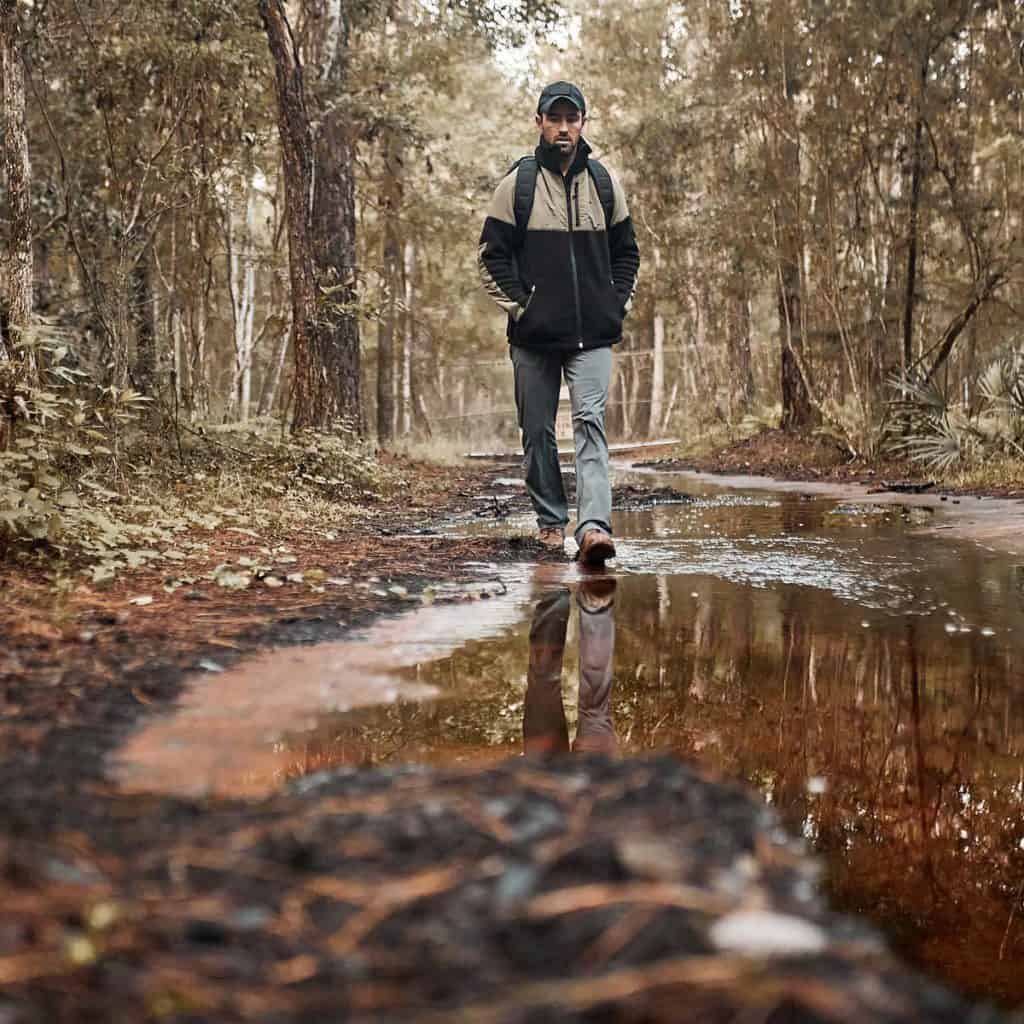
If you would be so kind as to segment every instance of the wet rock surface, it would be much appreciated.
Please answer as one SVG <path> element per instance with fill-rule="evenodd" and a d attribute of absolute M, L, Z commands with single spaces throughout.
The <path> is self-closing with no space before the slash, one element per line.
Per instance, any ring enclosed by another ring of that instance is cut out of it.
<path fill-rule="evenodd" d="M 8 987 L 3 1019 L 21 1022 L 148 1019 L 296 1021 L 363 1020 L 718 1020 L 995 1022 L 996 1013 L 974 1008 L 896 964 L 870 929 L 828 912 L 816 890 L 814 865 L 786 835 L 766 805 L 669 757 L 624 762 L 589 756 L 543 762 L 517 759 L 473 775 L 404 767 L 314 774 L 258 805 L 205 807 L 178 803 L 172 816 L 142 802 L 134 807 L 135 828 L 114 814 L 107 823 L 113 848 L 55 866 L 8 840 L 0 864 L 25 887 L 60 884 L 64 906 L 53 927 L 61 929 L 69 973 L 31 978 L 32 959 L 0 960 Z"/>

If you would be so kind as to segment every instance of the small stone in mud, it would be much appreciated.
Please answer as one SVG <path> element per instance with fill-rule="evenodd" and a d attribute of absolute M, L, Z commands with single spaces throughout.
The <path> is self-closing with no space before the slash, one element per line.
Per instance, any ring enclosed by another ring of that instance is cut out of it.
<path fill-rule="evenodd" d="M 636 511 L 669 504 L 688 504 L 695 500 L 693 496 L 669 487 L 653 488 L 649 489 L 630 484 L 613 488 L 613 509 Z"/>
<path fill-rule="evenodd" d="M 718 949 L 753 956 L 782 956 L 815 954 L 824 951 L 827 946 L 827 938 L 822 929 L 799 917 L 763 911 L 735 912 L 718 920 L 710 929 L 711 940 Z"/>

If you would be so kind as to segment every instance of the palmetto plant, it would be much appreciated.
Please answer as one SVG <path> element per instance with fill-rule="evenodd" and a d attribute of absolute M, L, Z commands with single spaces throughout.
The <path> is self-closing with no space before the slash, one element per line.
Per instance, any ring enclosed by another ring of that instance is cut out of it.
<path fill-rule="evenodd" d="M 969 466 L 996 455 L 1024 456 L 1024 348 L 1010 347 L 986 366 L 977 379 L 978 406 L 974 409 L 950 400 L 934 380 L 923 380 L 913 374 L 891 378 L 889 384 L 900 395 L 890 403 L 891 422 L 899 425 L 901 431 L 890 442 L 889 448 L 938 472 L 945 472 L 959 466 Z"/>

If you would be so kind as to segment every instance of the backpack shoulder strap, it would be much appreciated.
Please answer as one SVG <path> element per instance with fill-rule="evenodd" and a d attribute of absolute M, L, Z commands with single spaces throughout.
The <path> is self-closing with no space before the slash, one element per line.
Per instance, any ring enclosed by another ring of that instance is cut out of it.
<path fill-rule="evenodd" d="M 615 199 L 613 186 L 610 173 L 598 160 L 591 158 L 587 162 L 588 169 L 597 189 L 605 218 L 606 229 L 610 229 L 614 212 Z"/>
<path fill-rule="evenodd" d="M 538 171 L 537 160 L 532 154 L 520 158 L 509 170 L 515 169 L 516 175 L 514 198 L 514 212 L 519 248 L 523 245 L 533 205 Z"/>

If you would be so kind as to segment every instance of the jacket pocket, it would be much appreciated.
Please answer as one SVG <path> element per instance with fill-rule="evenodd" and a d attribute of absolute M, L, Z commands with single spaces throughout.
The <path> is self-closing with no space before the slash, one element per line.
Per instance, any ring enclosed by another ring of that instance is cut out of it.
<path fill-rule="evenodd" d="M 522 306 L 519 314 L 516 318 L 517 322 L 525 316 L 533 301 L 536 290 L 536 286 L 532 286 L 529 290 L 526 301 Z"/>
<path fill-rule="evenodd" d="M 588 336 L 594 340 L 607 341 L 615 341 L 621 338 L 624 313 L 620 300 L 613 286 L 609 283 L 594 294 L 587 310 L 586 319 L 586 329 Z"/>
<path fill-rule="evenodd" d="M 571 306 L 559 301 L 559 294 L 557 289 L 545 283 L 533 287 L 528 301 L 515 325 L 514 341 L 525 346 L 535 346 L 549 344 L 563 336 L 570 337 L 572 332 L 572 319 Z"/>

